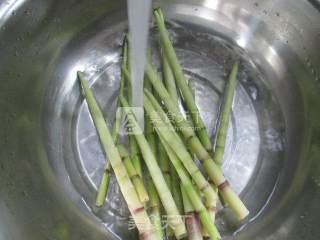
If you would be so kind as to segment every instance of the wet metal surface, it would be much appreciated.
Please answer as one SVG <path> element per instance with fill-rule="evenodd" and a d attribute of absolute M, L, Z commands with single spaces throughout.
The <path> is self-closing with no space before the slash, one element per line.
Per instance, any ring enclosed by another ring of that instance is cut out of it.
<path fill-rule="evenodd" d="M 83 69 L 109 123 L 113 119 L 119 81 L 119 68 L 122 34 L 127 28 L 125 3 L 116 1 L 8 1 L 0 2 L 0 77 L 2 85 L 0 89 L 0 150 L 0 239 L 36 240 L 49 239 L 132 239 L 133 231 L 128 231 L 128 212 L 114 177 L 104 207 L 98 210 L 94 206 L 95 194 L 105 159 L 85 102 L 81 96 L 75 72 Z M 241 196 L 251 212 L 249 218 L 239 224 L 226 208 L 218 212 L 218 226 L 225 239 L 302 239 L 315 240 L 320 238 L 317 220 L 320 216 L 318 204 L 320 200 L 319 176 L 320 172 L 319 156 L 320 152 L 319 80 L 320 58 L 318 49 L 320 38 L 320 13 L 307 1 L 223 1 L 215 0 L 155 2 L 155 6 L 161 5 L 170 20 L 168 26 L 174 45 L 187 77 L 194 83 L 196 90 L 196 102 L 213 139 L 224 85 L 233 62 L 240 59 L 240 69 L 224 159 L 223 170 L 232 185 Z M 154 60 L 158 52 L 157 31 L 152 28 L 151 32 Z"/>

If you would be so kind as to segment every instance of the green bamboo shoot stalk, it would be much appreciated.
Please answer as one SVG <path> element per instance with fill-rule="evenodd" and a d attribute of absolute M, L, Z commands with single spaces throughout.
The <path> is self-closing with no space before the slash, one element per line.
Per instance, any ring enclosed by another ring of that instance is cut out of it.
<path fill-rule="evenodd" d="M 190 114 L 193 121 L 190 121 L 195 128 L 195 132 L 196 131 L 202 144 L 211 156 L 213 156 L 212 145 L 211 141 L 200 114 L 195 102 L 193 94 L 183 73 L 182 69 L 171 42 L 167 30 L 166 30 L 164 17 L 160 8 L 159 8 L 154 11 L 155 17 L 159 30 L 162 47 L 166 55 L 174 73 L 175 78 L 183 96 L 184 102 L 188 109 L 188 113 Z M 220 155 L 223 155 L 224 148 L 223 139 L 225 135 L 223 129 L 219 139 L 219 145 L 219 149 L 217 159 L 222 158 Z"/>
<path fill-rule="evenodd" d="M 211 206 L 206 205 L 208 212 L 210 215 L 213 222 L 215 222 L 216 207 L 217 203 L 216 205 L 217 200 L 213 205 L 215 206 L 213 207 L 209 207 Z M 186 105 L 187 104 L 183 104 L 184 108 L 186 112 L 186 120 L 189 121 L 190 125 L 194 126 L 192 118 L 189 112 L 188 113 L 188 109 Z M 189 87 L 191 92 L 194 99 L 195 101 L 195 87 L 191 80 L 188 81 L 188 85 Z M 205 238 L 209 237 L 209 235 L 205 229 L 201 226 L 200 227 L 200 231 L 201 235 Z M 215 190 L 215 186 L 211 184 L 210 184 L 213 189 Z"/>
<path fill-rule="evenodd" d="M 178 95 L 177 88 L 176 86 L 174 77 L 169 64 L 167 58 L 163 52 L 162 54 L 163 76 L 165 85 L 170 95 L 174 100 L 174 101 L 178 102 Z"/>
<path fill-rule="evenodd" d="M 111 165 L 109 161 L 105 162 L 104 170 L 98 189 L 98 191 L 96 199 L 96 206 L 100 208 L 103 204 L 105 200 L 107 194 L 110 178 Z M 112 132 L 112 137 L 115 143 L 118 141 L 118 133 L 120 128 L 121 116 L 121 112 L 116 110 L 116 115 L 113 123 Z M 127 64 L 127 41 L 125 36 L 124 38 L 122 48 L 123 53 L 122 60 L 122 66 L 126 66 Z M 124 77 L 122 73 L 121 75 L 120 86 L 119 90 L 119 94 L 123 94 L 124 88 Z M 119 99 L 117 102 L 117 107 L 119 107 Z"/>
<path fill-rule="evenodd" d="M 189 122 L 191 126 L 192 125 L 195 128 L 196 127 L 193 122 L 190 110 L 188 110 L 188 108 L 185 102 L 183 102 L 183 105 L 186 112 L 186 118 Z M 192 93 L 192 96 L 195 102 L 195 87 L 191 80 L 189 80 L 188 83 L 189 88 L 191 93 Z"/>
<path fill-rule="evenodd" d="M 222 110 L 220 118 L 215 147 L 214 151 L 214 155 L 213 159 L 216 163 L 221 165 L 225 148 L 226 139 L 229 125 L 230 114 L 231 112 L 233 99 L 236 87 L 236 83 L 238 68 L 238 63 L 235 63 L 232 68 L 231 73 L 230 72 L 228 83 L 226 84 L 224 96 L 223 103 L 221 108 Z"/>
<path fill-rule="evenodd" d="M 158 156 L 159 154 L 158 162 L 163 175 L 168 186 L 171 192 L 180 214 L 182 213 L 181 208 L 181 204 L 178 203 L 181 203 L 177 201 L 177 190 L 172 188 L 170 172 L 170 162 L 167 155 L 165 150 L 162 145 L 163 144 L 159 144 L 158 147 Z M 165 233 L 166 231 L 166 237 L 169 238 L 173 236 L 173 232 L 170 226 L 166 226 Z M 145 85 L 144 87 L 150 91 L 152 91 L 152 86 L 150 82 L 148 81 L 144 81 Z M 155 132 L 154 131 L 151 120 L 147 118 L 149 123 L 152 128 L 153 133 Z M 151 61 L 151 52 L 149 48 L 149 54 L 148 60 Z M 154 135 L 154 140 L 156 137 L 156 135 Z"/>
<path fill-rule="evenodd" d="M 185 140 L 188 145 L 190 150 L 195 154 L 203 166 L 207 173 L 210 178 L 220 191 L 225 201 L 234 212 L 240 220 L 246 217 L 250 213 L 235 192 L 231 188 L 223 174 L 220 168 L 213 160 L 211 156 L 208 152 L 204 147 L 196 135 L 192 127 L 188 121 L 184 118 L 179 109 L 177 105 L 172 99 L 160 80 L 158 75 L 151 64 L 147 62 L 145 68 L 145 72 L 149 80 L 152 84 L 154 89 L 162 100 L 168 110 L 171 114 L 175 123 L 179 128 L 183 135 Z"/>
<path fill-rule="evenodd" d="M 217 200 L 216 198 L 216 203 L 212 204 L 215 206 L 211 207 L 208 205 L 206 205 L 209 213 L 214 223 L 215 221 L 215 217 L 217 205 Z M 195 87 L 193 83 L 189 79 L 188 84 L 188 85 L 192 94 L 194 100 L 195 102 Z M 193 126 L 193 122 L 191 117 L 188 113 L 186 118 Z M 210 184 L 211 186 L 214 190 L 216 193 L 215 189 L 215 186 L 211 184 Z"/>
<path fill-rule="evenodd" d="M 130 51 L 128 35 L 126 34 L 125 38 L 126 42 L 127 56 L 126 65 L 122 65 L 121 70 L 121 71 L 124 76 L 126 80 L 126 84 L 128 101 L 130 106 L 132 106 L 132 90 L 130 74 L 131 69 L 130 56 Z M 132 162 L 135 168 L 141 177 L 142 177 L 141 158 L 141 157 L 138 146 L 135 139 L 131 134 L 127 137 L 129 138 L 129 142 L 131 154 Z"/>
<path fill-rule="evenodd" d="M 162 226 L 161 215 L 160 202 L 158 194 L 155 186 L 150 176 L 147 176 L 148 180 L 146 183 L 146 184 L 150 198 L 147 206 L 149 211 L 150 211 L 150 215 L 151 221 L 155 227 L 158 235 L 162 240 L 163 238 Z"/>
<path fill-rule="evenodd" d="M 96 199 L 96 203 L 95 203 L 97 207 L 101 207 L 103 204 L 105 200 L 107 194 L 110 178 L 111 166 L 110 162 L 106 160 L 103 173 L 98 189 L 98 191 Z M 121 114 L 120 112 L 116 112 L 116 114 L 112 129 L 112 137 L 115 143 L 117 142 L 118 138 L 118 134 L 120 126 Z"/>
<path fill-rule="evenodd" d="M 216 212 L 217 210 L 216 209 L 218 208 L 214 207 L 212 208 L 207 208 L 209 214 L 213 222 L 215 222 Z M 202 231 L 202 236 L 205 238 L 209 237 L 209 235 L 207 231 L 202 227 L 201 233 Z M 217 191 L 215 186 L 212 183 L 210 184 L 216 193 L 218 194 L 218 191 Z"/>
<path fill-rule="evenodd" d="M 203 240 L 202 235 L 200 223 L 196 212 L 195 211 L 184 188 L 181 188 L 182 196 L 183 199 L 184 211 L 186 215 L 186 225 L 188 233 L 188 239 L 191 240 Z"/>
<path fill-rule="evenodd" d="M 172 150 L 172 148 L 167 144 L 165 147 L 168 153 L 170 160 L 174 163 L 176 168 L 178 168 L 177 171 L 182 183 L 182 187 L 187 194 L 187 196 L 190 201 L 195 212 L 199 215 L 201 223 L 209 234 L 212 240 L 213 239 L 217 239 L 221 238 L 219 233 L 213 221 L 212 221 L 210 216 L 202 202 L 201 199 L 184 169 L 179 160 Z M 163 138 L 161 136 L 161 140 L 165 142 Z"/>
<path fill-rule="evenodd" d="M 109 160 L 106 160 L 105 163 L 104 169 L 98 189 L 98 193 L 97 193 L 95 205 L 98 207 L 101 207 L 104 203 L 107 193 L 110 180 L 111 165 Z M 112 134 L 112 138 L 116 144 L 116 139 L 118 134 L 114 134 L 118 131 L 116 130 L 118 123 L 116 122 L 120 121 L 116 118 L 114 125 L 113 123 Z"/>
<path fill-rule="evenodd" d="M 183 164 L 192 177 L 192 178 L 197 185 L 200 190 L 204 193 L 205 199 L 205 205 L 214 223 L 214 215 L 216 207 L 217 199 L 217 194 L 203 176 L 195 164 L 192 158 L 189 154 L 182 141 L 177 135 L 174 131 L 173 127 L 161 107 L 157 102 L 155 98 L 145 89 L 145 98 L 146 110 L 148 114 L 152 114 L 150 112 L 151 106 L 147 106 L 151 104 L 154 106 L 154 110 L 158 112 L 161 118 L 154 120 L 154 125 L 159 135 L 159 131 L 163 132 L 165 136 L 163 137 L 170 146 L 173 146 L 175 154 L 181 159 Z"/>
<path fill-rule="evenodd" d="M 171 191 L 172 193 L 171 184 L 170 167 L 170 162 L 167 155 L 165 150 L 161 143 L 160 145 L 159 143 L 158 147 L 159 155 L 159 165 L 164 176 L 167 184 Z"/>
<path fill-rule="evenodd" d="M 163 139 L 175 150 L 172 150 L 181 160 L 185 167 L 192 177 L 194 181 L 204 194 L 206 199 L 206 208 L 212 210 L 210 209 L 215 209 L 217 196 L 209 184 L 202 175 L 193 161 L 187 150 L 184 146 L 182 141 L 177 134 L 174 134 L 174 130 L 167 117 L 159 104 L 157 103 L 155 98 L 145 89 L 146 96 L 145 97 L 145 108 L 148 114 L 152 115 L 153 113 L 151 111 L 156 111 L 159 115 L 154 115 L 157 117 L 154 122 L 156 130 L 159 135 L 163 134 Z M 151 105 L 155 108 L 153 110 Z"/>
<path fill-rule="evenodd" d="M 102 177 L 100 183 L 99 188 L 98 186 L 98 191 L 96 199 L 96 203 L 95 203 L 97 207 L 101 207 L 103 204 L 105 200 L 107 193 L 110 179 L 111 165 L 109 159 L 108 161 L 106 160 Z M 116 114 L 112 129 L 112 133 L 111 134 L 113 139 L 116 144 L 118 140 L 118 134 L 120 127 L 121 116 L 121 112 L 117 110 Z"/>
<path fill-rule="evenodd" d="M 170 162 L 167 155 L 165 150 L 162 144 L 161 143 L 158 145 L 159 165 L 164 176 L 166 182 L 172 194 L 174 200 L 177 206 L 178 210 L 181 215 L 182 212 L 180 208 L 182 208 L 176 200 L 175 196 L 178 189 L 173 189 L 172 186 L 171 178 L 170 173 L 171 173 L 170 168 Z M 172 229 L 168 226 L 165 228 L 167 238 L 171 237 L 173 234 L 173 233 Z"/>
<path fill-rule="evenodd" d="M 117 109 L 116 108 L 115 118 L 113 122 L 112 129 L 111 131 L 112 137 L 115 143 L 119 142 L 118 141 L 120 128 L 121 120 L 121 111 L 117 111 L 119 110 Z M 117 104 L 117 108 L 119 107 L 119 104 Z"/>
<path fill-rule="evenodd" d="M 138 146 L 135 139 L 132 135 L 129 135 L 129 141 L 131 153 L 132 162 L 135 168 L 141 177 L 142 177 L 141 158 Z M 121 71 L 127 81 L 127 84 L 130 84 L 131 81 L 130 74 L 126 68 L 122 66 Z M 131 88 L 131 85 L 127 87 Z"/>
<path fill-rule="evenodd" d="M 154 184 L 150 175 L 148 171 L 145 173 L 147 180 L 147 186 L 150 197 L 150 202 L 149 200 L 148 208 L 152 217 L 151 218 L 152 223 L 155 225 L 157 231 L 159 236 L 163 238 L 162 226 L 161 217 L 161 211 L 160 200 Z M 156 141 L 155 137 L 156 137 L 154 133 L 152 124 L 150 120 L 146 117 L 145 122 L 145 135 L 146 139 L 148 142 L 151 150 L 155 157 L 157 155 Z"/>
<path fill-rule="evenodd" d="M 200 229 L 203 239 L 206 239 L 210 238 L 209 233 L 205 230 L 204 226 L 200 223 Z M 205 198 L 204 200 L 204 196 L 203 193 L 198 190 L 200 189 L 196 189 L 203 202 L 204 202 Z M 211 212 L 207 209 L 208 212 L 213 222 L 215 222 L 214 220 L 216 219 L 212 219 Z M 212 184 L 211 186 L 213 187 Z"/>
<path fill-rule="evenodd" d="M 181 193 L 180 182 L 179 178 L 174 168 L 170 162 L 170 168 L 171 184 L 172 194 L 174 199 L 176 203 L 180 213 L 184 212 L 183 211 L 183 206 Z"/>
<path fill-rule="evenodd" d="M 216 204 L 215 202 L 214 207 L 210 208 L 208 208 L 209 213 L 213 222 L 215 222 L 216 215 L 217 209 L 217 198 L 216 200 Z M 218 199 L 219 197 L 218 192 L 216 187 L 212 184 L 210 184 L 212 188 L 216 193 L 218 195 Z"/>
<path fill-rule="evenodd" d="M 171 185 L 170 166 L 170 162 L 166 153 L 163 146 L 160 143 L 159 146 L 159 165 L 164 175 L 168 186 L 170 187 Z M 164 75 L 166 74 L 164 73 L 170 71 L 168 63 L 166 63 L 166 66 L 163 66 L 163 71 Z M 152 87 L 150 82 L 149 81 L 145 81 L 146 86 L 144 87 L 150 91 Z M 167 79 L 168 77 L 168 76 L 164 76 L 164 79 Z M 163 65 L 165 64 L 163 61 Z M 174 84 L 174 79 L 173 82 Z M 172 192 L 172 189 L 171 190 Z"/>
<path fill-rule="evenodd" d="M 155 157 L 145 137 L 142 133 L 142 130 L 136 120 L 133 113 L 129 108 L 128 102 L 120 95 L 120 100 L 126 114 L 127 118 L 130 123 L 132 127 L 133 132 L 139 146 L 142 155 L 156 188 L 160 198 L 163 206 L 167 214 L 168 218 L 168 222 L 170 226 L 173 230 L 177 239 L 183 238 L 186 234 L 186 229 L 173 198 L 162 174 L 161 170 L 158 165 Z"/>
<path fill-rule="evenodd" d="M 206 231 L 204 226 L 200 223 L 200 230 L 203 238 L 206 239 L 210 238 L 209 233 Z M 198 190 L 200 189 L 196 189 L 203 202 L 205 201 L 203 193 Z M 209 210 L 210 209 L 207 209 L 208 213 L 210 216 L 212 221 L 215 222 L 215 219 L 212 218 L 211 213 Z"/>
<path fill-rule="evenodd" d="M 140 176 L 142 177 L 143 176 L 142 173 L 141 162 L 140 158 L 140 154 L 138 150 L 136 152 L 136 147 L 134 145 L 136 144 L 130 144 L 131 148 L 132 158 L 131 156 L 132 160 L 132 163 Z M 129 139 L 131 138 L 130 136 Z M 133 141 L 132 139 L 131 142 Z"/>
<path fill-rule="evenodd" d="M 206 199 L 206 203 L 208 208 L 215 208 L 217 196 L 215 192 L 209 183 L 202 174 L 196 165 L 178 134 L 174 130 L 174 128 L 171 124 L 167 116 L 157 101 L 149 91 L 146 89 L 144 90 L 145 94 L 145 108 L 148 114 L 151 115 L 151 109 L 158 112 L 159 119 L 154 119 L 153 123 L 158 134 L 159 134 L 159 131 L 165 132 L 164 137 L 165 141 L 171 146 L 174 146 L 174 151 L 182 162 L 184 166 L 189 173 L 199 189 L 204 193 Z"/>
<path fill-rule="evenodd" d="M 150 200 L 149 199 L 148 195 L 145 188 L 142 180 L 140 176 L 137 172 L 132 163 L 131 160 L 130 156 L 125 147 L 121 144 L 119 144 L 118 146 L 117 144 L 118 150 L 123 161 L 123 163 L 134 186 L 141 202 L 144 203 L 145 203 Z"/>
<path fill-rule="evenodd" d="M 177 104 L 178 102 L 178 94 L 177 89 L 175 83 L 174 77 L 169 64 L 164 53 L 162 51 L 162 60 L 163 74 L 164 82 L 168 91 L 170 95 Z M 171 184 L 172 194 L 180 212 L 181 214 L 183 211 L 183 205 L 181 191 L 179 178 L 173 166 L 170 168 Z M 173 165 L 170 162 L 169 165 Z"/>
<path fill-rule="evenodd" d="M 159 146 L 161 152 L 166 156 L 164 166 L 165 164 L 168 168 L 167 175 L 170 180 L 170 184 L 169 182 L 168 184 L 170 187 L 173 197 L 181 215 L 183 212 L 183 208 L 180 184 L 179 178 L 174 168 L 169 160 L 164 148 L 161 143 Z M 165 58 L 165 56 L 162 52 L 162 67 L 164 83 L 165 83 L 167 88 L 170 93 L 171 94 L 175 94 L 177 97 L 177 93 L 175 84 L 171 70 L 169 65 Z M 167 237 L 169 237 L 173 234 L 170 232 L 170 228 L 167 228 Z M 161 160 L 161 155 L 160 158 Z"/>
<path fill-rule="evenodd" d="M 154 227 L 151 222 L 144 207 L 140 201 L 135 189 L 132 183 L 124 165 L 123 164 L 118 150 L 113 140 L 104 118 L 102 113 L 90 88 L 87 82 L 84 77 L 83 73 L 78 72 L 78 77 L 80 81 L 88 106 L 89 110 L 98 134 L 100 139 L 101 144 L 105 152 L 109 156 L 109 160 L 114 172 L 122 193 L 125 199 L 129 209 L 138 229 L 139 233 L 143 238 L 160 240 L 154 229 Z"/>
<path fill-rule="evenodd" d="M 128 45 L 127 36 L 125 35 L 123 40 L 122 49 L 122 53 L 123 51 L 122 57 L 121 68 L 124 67 L 126 67 L 128 62 Z M 123 95 L 124 94 L 125 84 L 125 77 L 123 73 L 121 71 L 121 77 L 119 91 L 119 95 Z M 120 105 L 119 99 L 117 99 L 117 107 L 121 106 Z M 116 134 L 118 137 L 118 131 L 117 133 L 113 133 Z"/>
<path fill-rule="evenodd" d="M 195 87 L 193 83 L 191 82 L 193 81 L 189 81 L 188 84 L 189 87 L 191 92 L 192 92 L 194 100 L 195 100 Z M 214 185 L 215 184 L 210 183 L 217 193 L 222 205 L 225 206 L 225 202 L 224 202 L 222 197 L 220 193 L 218 193 L 218 191 Z M 211 216 L 213 220 L 215 220 L 216 208 L 211 208 L 210 211 L 209 210 Z M 186 120 L 187 119 L 190 123 L 190 125 L 193 125 L 192 118 L 191 119 L 190 114 L 187 114 Z M 211 154 L 214 160 L 214 153 Z M 216 160 L 215 162 L 217 163 Z"/>
<path fill-rule="evenodd" d="M 186 192 L 189 199 L 195 211 L 199 214 L 200 220 L 203 225 L 210 235 L 210 237 L 214 240 L 221 238 L 219 233 L 215 225 L 212 221 L 209 214 L 206 209 L 202 202 L 200 197 L 194 187 L 191 180 L 190 180 L 188 175 L 177 156 L 169 145 L 164 139 L 164 134 L 161 130 L 159 133 L 160 139 L 166 150 L 168 155 L 178 174 L 180 178 L 183 187 Z M 153 116 L 150 118 L 156 119 L 158 116 Z"/>
<path fill-rule="evenodd" d="M 191 116 L 196 127 L 196 131 L 199 137 L 201 142 L 205 148 L 208 152 L 212 152 L 212 144 L 203 121 L 201 117 L 192 95 L 189 88 L 180 64 L 174 49 L 170 40 L 169 35 L 166 29 L 163 15 L 160 8 L 157 8 L 154 12 L 155 19 L 159 30 L 160 36 L 161 45 L 164 52 L 171 67 L 173 73 L 175 77 L 176 83 L 180 89 L 182 95 L 184 100 L 190 111 Z"/>
<path fill-rule="evenodd" d="M 161 143 L 158 145 L 158 149 L 159 153 L 158 152 L 159 158 L 159 165 L 164 176 L 166 182 L 172 194 L 174 200 L 181 215 L 182 212 L 180 208 L 181 207 L 176 200 L 175 195 L 176 197 L 176 192 L 179 191 L 179 187 L 178 185 L 178 189 L 173 189 L 172 186 L 171 176 L 170 161 L 168 158 L 167 154 L 162 144 Z M 172 230 L 168 225 L 165 229 L 167 238 L 171 237 L 173 235 L 173 231 Z"/>
<path fill-rule="evenodd" d="M 97 193 L 95 205 L 98 207 L 100 207 L 103 205 L 107 194 L 109 182 L 110 182 L 110 172 L 109 167 L 108 167 L 105 165 L 103 174 L 98 188 L 98 193 Z"/>

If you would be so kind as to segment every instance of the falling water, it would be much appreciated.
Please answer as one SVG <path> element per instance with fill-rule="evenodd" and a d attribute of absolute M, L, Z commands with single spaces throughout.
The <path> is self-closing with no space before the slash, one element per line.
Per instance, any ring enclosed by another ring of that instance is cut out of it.
<path fill-rule="evenodd" d="M 147 44 L 149 25 L 150 14 L 151 10 L 151 0 L 128 0 L 128 10 L 130 45 L 130 56 L 131 66 L 132 88 L 132 106 L 139 108 L 143 106 L 143 85 L 144 69 L 145 59 Z M 142 119 L 138 119 L 141 124 Z"/>

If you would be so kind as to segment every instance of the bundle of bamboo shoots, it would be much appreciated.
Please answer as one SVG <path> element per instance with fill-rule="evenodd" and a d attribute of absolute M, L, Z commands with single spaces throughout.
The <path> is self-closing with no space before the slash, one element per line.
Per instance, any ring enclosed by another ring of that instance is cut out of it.
<path fill-rule="evenodd" d="M 215 224 L 215 217 L 216 205 L 218 200 L 217 189 L 225 202 L 240 220 L 246 217 L 249 212 L 238 196 L 231 187 L 222 172 L 220 167 L 222 160 L 230 115 L 236 84 L 238 64 L 234 64 L 226 87 L 220 117 L 215 146 L 211 142 L 210 138 L 200 114 L 194 98 L 194 93 L 184 74 L 167 32 L 163 15 L 160 9 L 156 9 L 154 13 L 160 36 L 161 55 L 162 59 L 163 81 L 149 57 L 145 67 L 145 78 L 144 93 L 145 131 L 144 135 L 131 106 L 132 96 L 128 41 L 128 36 L 124 36 L 120 86 L 117 107 L 122 107 L 123 112 L 117 111 L 111 132 L 107 126 L 106 121 L 82 72 L 78 72 L 78 77 L 103 149 L 108 157 L 106 161 L 99 188 L 96 201 L 97 206 L 102 206 L 106 197 L 111 169 L 114 173 L 131 214 L 136 224 L 141 239 L 161 239 L 165 236 L 180 239 L 188 235 L 190 240 L 203 239 L 201 225 L 211 239 L 219 239 L 220 235 Z M 122 144 L 118 144 L 118 134 L 123 116 L 130 123 L 129 150 Z M 186 112 L 190 113 L 190 118 L 186 118 L 179 107 L 179 101 L 180 95 Z M 203 174 L 193 160 L 194 156 L 198 158 L 207 175 Z M 163 225 L 164 215 L 169 226 Z M 182 218 L 185 212 L 186 219 Z"/>

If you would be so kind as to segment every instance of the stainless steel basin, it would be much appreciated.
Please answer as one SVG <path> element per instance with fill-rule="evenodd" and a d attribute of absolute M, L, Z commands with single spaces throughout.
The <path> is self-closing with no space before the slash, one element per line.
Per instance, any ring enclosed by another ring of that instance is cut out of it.
<path fill-rule="evenodd" d="M 0 2 L 0 123 L 0 240 L 63 240 L 136 239 L 135 230 L 131 230 L 126 207 L 114 178 L 104 207 L 98 210 L 94 206 L 94 200 L 105 157 L 102 151 L 85 103 L 81 97 L 76 75 L 76 70 L 84 70 L 106 116 L 112 121 L 119 80 L 119 57 L 122 34 L 127 28 L 125 1 L 97 0 L 67 0 L 63 1 L 45 0 L 7 0 Z M 196 99 L 211 135 L 214 136 L 219 102 L 228 71 L 234 60 L 239 58 L 241 63 L 238 86 L 233 108 L 232 119 L 224 161 L 223 170 L 250 210 L 250 216 L 244 222 L 237 222 L 227 209 L 219 210 L 217 225 L 225 239 L 316 240 L 320 239 L 319 219 L 320 215 L 320 53 L 320 3 L 316 0 L 279 0 L 275 1 L 227 0 L 195 0 L 173 1 L 155 1 L 153 6 L 161 6 L 170 21 L 168 27 L 186 74 L 196 85 Z M 157 30 L 151 27 L 151 46 L 157 50 Z"/>

